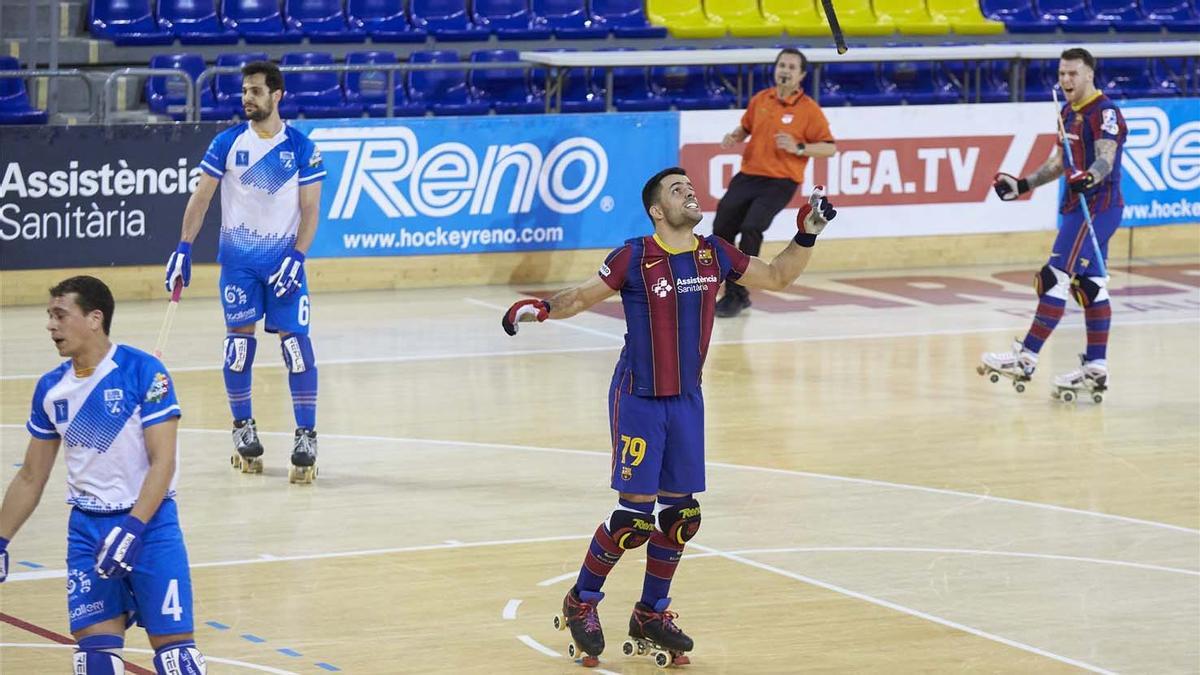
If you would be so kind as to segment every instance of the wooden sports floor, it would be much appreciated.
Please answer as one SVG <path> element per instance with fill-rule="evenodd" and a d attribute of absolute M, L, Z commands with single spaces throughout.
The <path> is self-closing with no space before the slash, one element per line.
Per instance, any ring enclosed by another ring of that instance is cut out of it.
<path fill-rule="evenodd" d="M 1115 265 L 1110 394 L 1102 405 L 1051 400 L 1050 377 L 1074 367 L 1085 340 L 1080 312 L 1072 308 L 1050 341 L 1029 392 L 987 382 L 974 371 L 980 351 L 1005 349 L 1027 327 L 1035 302 L 1029 281 L 1036 265 L 808 275 L 788 293 L 754 293 L 755 305 L 744 317 L 718 321 L 706 370 L 708 491 L 700 495 L 704 524 L 678 569 L 671 605 L 697 644 L 688 673 L 879 672 L 1197 672 L 1200 660 L 1200 260 L 1162 258 Z M 609 457 L 606 392 L 624 329 L 615 303 L 566 322 L 524 326 L 516 339 L 503 335 L 498 317 L 517 294 L 549 288 L 493 287 L 313 295 L 313 336 L 320 365 L 320 479 L 312 486 L 289 485 L 286 475 L 293 420 L 278 347 L 262 334 L 255 371 L 255 412 L 267 446 L 265 475 L 234 474 L 221 366 L 223 330 L 216 298 L 184 297 L 166 355 L 182 400 L 180 510 L 193 565 L 198 639 L 213 673 L 578 673 L 551 621 L 582 560 L 589 536 L 616 502 L 607 485 Z M 39 510 L 11 544 L 12 574 L 0 588 L 0 672 L 61 674 L 69 669 L 64 583 L 66 505 L 61 460 Z M 7 485 L 26 448 L 24 424 L 36 376 L 57 364 L 40 306 L 0 309 L 0 476 Z M 641 583 L 645 557 L 635 550 L 615 569 L 599 612 L 609 638 L 601 672 L 652 673 L 649 659 L 622 657 L 619 646 Z M 114 338 L 149 349 L 166 301 L 119 303 Z M 152 668 L 144 635 L 132 631 L 126 655 L 140 673 Z"/>

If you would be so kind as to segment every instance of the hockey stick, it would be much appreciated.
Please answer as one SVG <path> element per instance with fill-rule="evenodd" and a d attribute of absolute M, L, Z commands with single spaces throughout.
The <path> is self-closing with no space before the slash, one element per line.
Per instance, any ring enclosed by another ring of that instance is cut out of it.
<path fill-rule="evenodd" d="M 845 54 L 848 50 L 844 36 L 835 12 L 833 6 L 832 0 L 822 0 L 822 5 L 829 23 L 838 54 Z"/>
<path fill-rule="evenodd" d="M 1106 266 L 1101 249 L 1095 235 L 1092 218 L 1085 194 L 1081 192 L 1078 195 L 1089 237 L 1094 248 L 1099 276 L 1103 277 L 1107 276 Z M 1058 88 L 1056 84 L 1052 89 L 1052 94 L 1056 109 L 1056 118 L 1059 138 L 1064 152 L 1064 168 L 1066 172 L 1074 169 L 1074 164 L 1069 140 L 1066 133 L 1057 93 Z M 1074 261 L 1069 261 L 1072 267 Z"/>
<path fill-rule="evenodd" d="M 182 292 L 183 286 L 181 279 L 177 279 L 158 335 L 153 353 L 154 356 L 161 359 L 163 350 L 174 319 L 175 313 L 179 304 Z"/>

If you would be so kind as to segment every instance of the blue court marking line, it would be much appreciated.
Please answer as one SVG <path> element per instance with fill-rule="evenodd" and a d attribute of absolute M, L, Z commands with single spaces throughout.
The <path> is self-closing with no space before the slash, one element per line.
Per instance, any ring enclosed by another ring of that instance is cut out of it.
<path fill-rule="evenodd" d="M 318 662 L 314 664 L 314 665 L 325 670 L 333 672 L 340 672 L 341 669 L 337 667 L 327 663 L 322 662 Z"/>
<path fill-rule="evenodd" d="M 205 624 L 217 630 L 227 630 L 231 627 L 216 621 L 209 621 Z"/>
<path fill-rule="evenodd" d="M 45 566 L 34 562 L 26 561 L 18 561 L 18 564 L 27 567 L 35 569 L 40 569 Z"/>
<path fill-rule="evenodd" d="M 301 654 L 289 648 L 279 648 L 275 650 L 282 654 L 291 657 L 297 657 L 301 656 Z"/>
<path fill-rule="evenodd" d="M 244 639 L 254 643 L 262 643 L 266 642 L 266 639 L 247 633 L 240 636 Z"/>

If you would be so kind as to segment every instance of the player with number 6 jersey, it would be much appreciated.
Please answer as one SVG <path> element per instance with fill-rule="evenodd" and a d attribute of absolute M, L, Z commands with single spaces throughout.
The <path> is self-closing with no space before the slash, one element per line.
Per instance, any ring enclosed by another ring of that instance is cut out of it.
<path fill-rule="evenodd" d="M 315 429 L 318 376 L 313 347 L 309 335 L 311 309 L 304 263 L 318 225 L 321 182 L 326 174 L 319 151 L 311 140 L 281 120 L 277 109 L 283 94 L 283 77 L 277 66 L 269 62 L 252 62 L 243 67 L 243 109 L 250 121 L 227 129 L 216 136 L 201 162 L 202 174 L 185 210 L 180 244 L 167 262 L 166 291 L 190 282 L 190 251 L 216 188 L 221 186 L 220 291 L 228 331 L 224 343 L 224 378 L 233 420 L 233 467 L 245 473 L 261 473 L 263 449 L 253 416 L 251 395 L 252 369 L 256 351 L 255 325 L 265 318 L 265 331 L 279 334 L 290 387 L 296 425 L 290 472 L 290 482 L 310 483 L 316 478 L 317 438 Z"/>
<path fill-rule="evenodd" d="M 42 377 L 36 385 L 26 427 L 31 437 L 23 463 L 6 490 L 0 512 L 0 583 L 8 577 L 8 544 L 37 507 L 61 446 L 65 446 L 68 503 L 72 505 L 67 538 L 67 601 L 70 630 L 77 644 L 72 671 L 78 675 L 120 675 L 126 671 L 122 655 L 126 628 L 136 622 L 144 627 L 155 651 L 154 666 L 159 675 L 205 674 L 205 660 L 196 647 L 193 632 L 192 591 L 188 559 L 174 498 L 177 475 L 177 431 L 180 407 L 170 375 L 158 359 L 140 350 L 111 342 L 109 336 L 115 303 L 109 288 L 97 278 L 80 276 L 69 278 L 50 289 L 47 328 L 60 356 L 69 358 Z"/>
<path fill-rule="evenodd" d="M 593 667 L 605 646 L 597 609 L 604 581 L 625 551 L 647 545 L 647 562 L 641 599 L 635 605 L 629 621 L 629 640 L 621 645 L 625 655 L 652 653 L 658 666 L 687 663 L 694 642 L 673 622 L 677 615 L 668 609 L 670 584 L 686 544 L 700 528 L 701 510 L 696 495 L 705 490 L 704 447 L 704 412 L 701 377 L 714 322 L 717 292 L 722 281 L 737 280 L 750 287 L 780 290 L 790 285 L 808 264 L 817 236 L 837 213 L 818 188 L 798 213 L 795 239 L 769 263 L 746 254 L 716 235 L 701 237 L 692 232 L 702 216 L 694 187 L 683 169 L 674 166 L 652 176 L 643 187 L 642 200 L 655 232 L 631 239 L 610 253 L 594 278 L 543 300 L 527 299 L 514 303 L 501 319 L 506 333 L 516 336 L 521 322 L 567 319 L 619 292 L 627 324 L 624 346 L 613 375 L 608 395 L 612 456 L 610 486 L 619 493 L 617 505 L 596 530 L 576 582 L 565 598 L 555 626 L 572 632 L 568 654 Z"/>

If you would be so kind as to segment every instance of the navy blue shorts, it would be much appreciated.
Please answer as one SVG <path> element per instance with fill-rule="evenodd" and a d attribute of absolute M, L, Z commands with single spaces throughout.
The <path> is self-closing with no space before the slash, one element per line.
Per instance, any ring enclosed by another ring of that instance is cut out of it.
<path fill-rule="evenodd" d="M 1098 276 L 1096 263 L 1096 251 L 1085 225 L 1082 209 L 1077 209 L 1062 216 L 1059 230 L 1052 249 L 1049 265 L 1063 270 L 1072 275 L 1087 276 Z M 1119 227 L 1123 214 L 1123 207 L 1119 206 L 1091 214 L 1094 232 L 1103 260 L 1107 261 L 1108 242 Z"/>
<path fill-rule="evenodd" d="M 308 335 L 309 323 L 311 309 L 306 274 L 302 279 L 301 288 L 289 297 L 283 299 L 277 298 L 267 280 L 271 274 L 250 269 L 222 267 L 219 284 L 226 325 L 231 328 L 250 325 L 265 317 L 265 329 L 269 332 Z"/>
<path fill-rule="evenodd" d="M 101 579 L 95 571 L 97 549 L 112 528 L 120 523 L 129 513 L 95 514 L 73 509 L 69 517 L 67 597 L 70 631 L 74 633 L 92 625 L 120 616 L 126 617 L 127 627 L 135 621 L 151 635 L 169 635 L 193 632 L 192 591 L 187 553 L 178 520 L 177 506 L 173 498 L 163 502 L 143 533 L 143 547 L 131 573 L 121 579 Z"/>
<path fill-rule="evenodd" d="M 630 393 L 622 383 L 629 375 L 618 371 L 610 388 L 609 399 L 610 424 L 612 436 L 612 468 L 611 485 L 614 490 L 632 494 L 655 495 L 662 491 L 685 494 L 705 491 L 704 443 L 704 404 L 700 389 L 676 396 L 644 397 Z"/>

